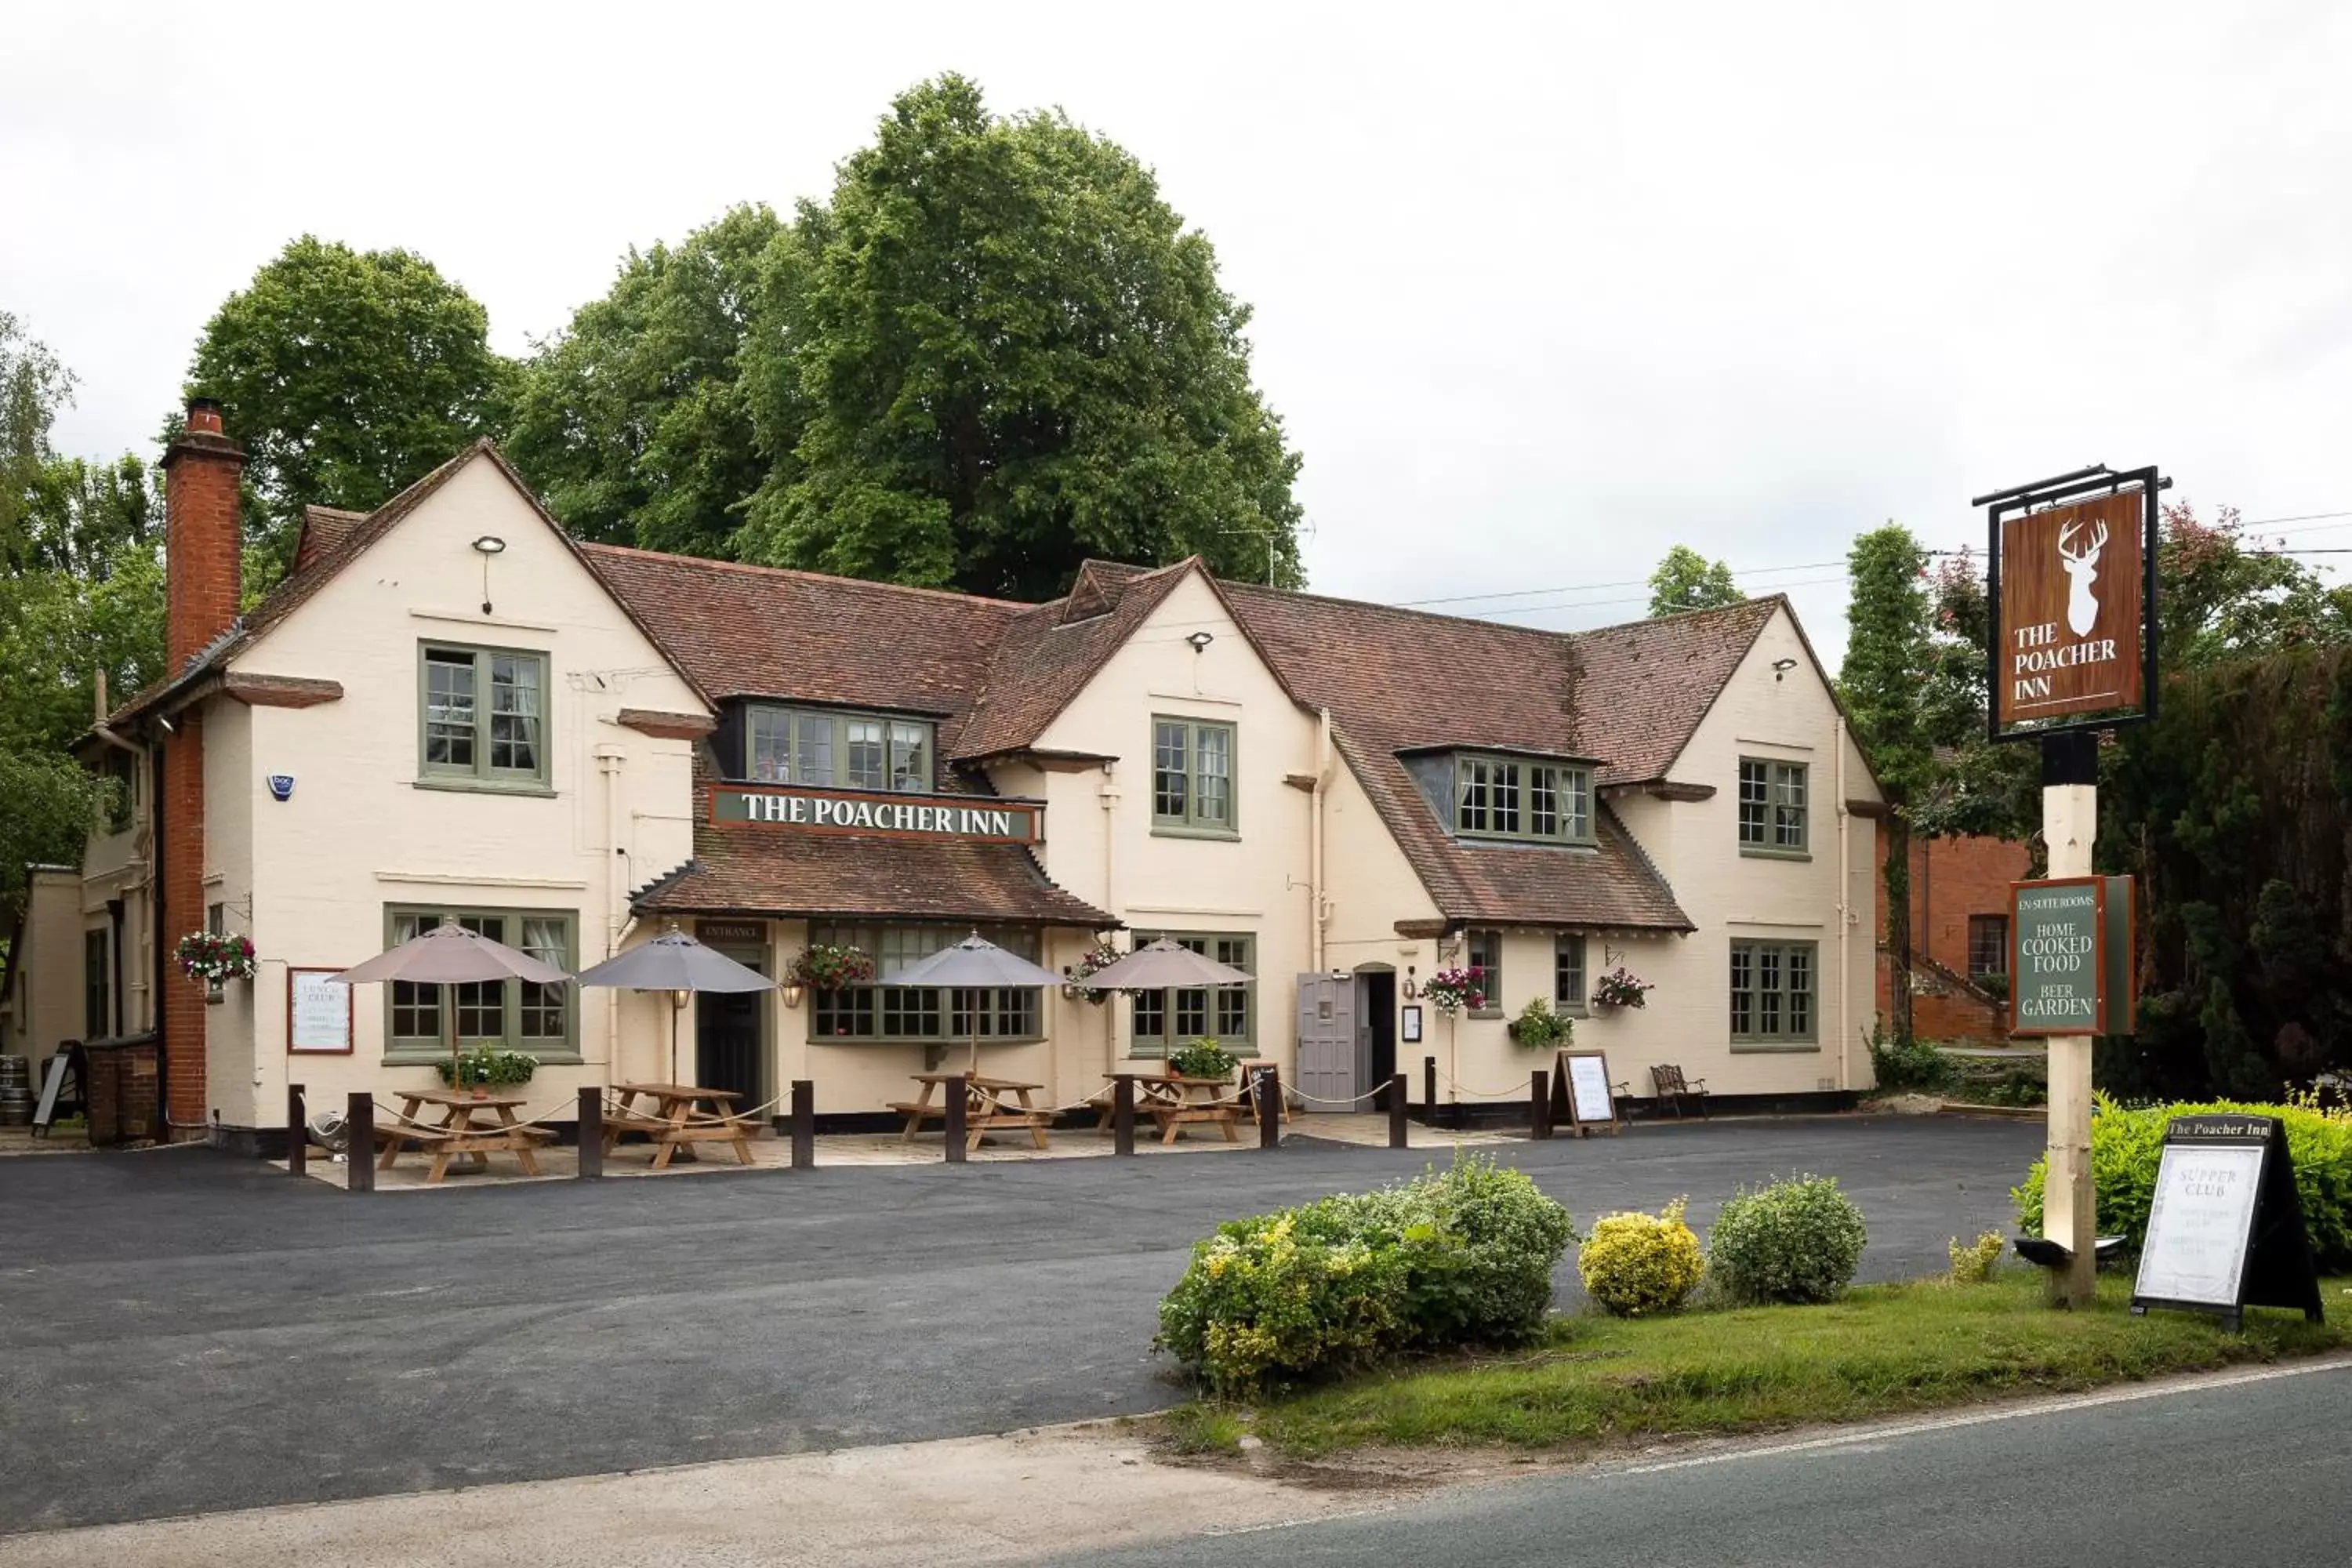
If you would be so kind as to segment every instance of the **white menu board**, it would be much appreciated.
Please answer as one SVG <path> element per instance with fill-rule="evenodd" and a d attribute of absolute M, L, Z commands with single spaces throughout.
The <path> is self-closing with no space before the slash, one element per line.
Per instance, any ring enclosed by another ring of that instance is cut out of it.
<path fill-rule="evenodd" d="M 1573 1120 L 1579 1123 L 1612 1121 L 1614 1118 L 1604 1058 L 1598 1054 L 1568 1056 L 1570 1094 Z"/>
<path fill-rule="evenodd" d="M 352 1051 L 352 987 L 331 981 L 339 971 L 294 969 L 289 974 L 289 1052 L 341 1054 Z"/>
<path fill-rule="evenodd" d="M 2135 1292 L 2138 1298 L 2236 1308 L 2260 1186 L 2264 1151 L 2260 1147 L 2168 1144 L 2163 1150 Z"/>

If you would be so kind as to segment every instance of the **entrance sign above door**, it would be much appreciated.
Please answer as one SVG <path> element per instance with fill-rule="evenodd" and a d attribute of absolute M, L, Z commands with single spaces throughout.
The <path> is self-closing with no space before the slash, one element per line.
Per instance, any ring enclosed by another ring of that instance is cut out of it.
<path fill-rule="evenodd" d="M 821 832 L 880 834 L 898 837 L 1033 844 L 1043 840 L 1044 805 L 1039 801 L 983 797 L 961 800 L 931 796 L 915 797 L 782 786 L 723 784 L 711 786 L 709 820 L 714 824 L 744 824 Z"/>
<path fill-rule="evenodd" d="M 2149 716 L 2153 687 L 2149 627 L 2158 507 L 2156 470 L 2110 476 L 2113 492 L 2032 510 L 2041 500 L 2031 496 L 1991 510 L 1990 542 L 1995 629 L 1990 651 L 1993 735 L 2000 740 L 2080 726 L 2107 728 Z"/>

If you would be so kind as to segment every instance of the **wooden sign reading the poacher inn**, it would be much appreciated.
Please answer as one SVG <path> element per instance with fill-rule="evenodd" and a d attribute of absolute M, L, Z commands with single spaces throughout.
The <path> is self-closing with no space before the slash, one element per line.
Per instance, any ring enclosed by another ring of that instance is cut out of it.
<path fill-rule="evenodd" d="M 2129 491 L 2003 520 L 2000 528 L 2000 625 L 1997 630 L 1994 695 L 2001 727 L 2084 714 L 2134 711 L 2143 707 L 2144 496 Z"/>

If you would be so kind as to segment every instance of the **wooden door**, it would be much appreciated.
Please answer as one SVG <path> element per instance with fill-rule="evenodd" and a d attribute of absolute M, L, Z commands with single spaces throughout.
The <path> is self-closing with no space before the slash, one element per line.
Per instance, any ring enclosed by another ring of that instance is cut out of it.
<path fill-rule="evenodd" d="M 1347 1103 L 1365 1087 L 1358 1080 L 1358 1055 L 1354 1019 L 1354 979 L 1307 973 L 1297 977 L 1297 1089 L 1308 1098 L 1308 1110 L 1336 1111 L 1350 1108 Z"/>

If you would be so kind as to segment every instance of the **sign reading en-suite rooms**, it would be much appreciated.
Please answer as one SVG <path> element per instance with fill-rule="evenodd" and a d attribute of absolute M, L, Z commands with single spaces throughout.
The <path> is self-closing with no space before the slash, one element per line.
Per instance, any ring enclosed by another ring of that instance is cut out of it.
<path fill-rule="evenodd" d="M 710 787 L 709 820 L 715 824 L 739 824 L 822 831 L 866 833 L 904 837 L 1029 844 L 1042 841 L 1043 804 L 1035 801 L 985 798 L 965 801 L 949 797 L 869 794 L 770 785 L 720 784 Z"/>

